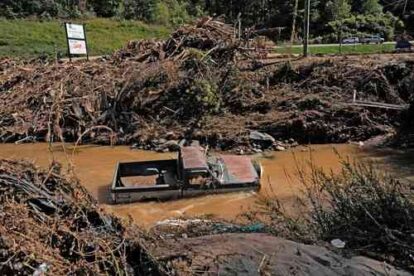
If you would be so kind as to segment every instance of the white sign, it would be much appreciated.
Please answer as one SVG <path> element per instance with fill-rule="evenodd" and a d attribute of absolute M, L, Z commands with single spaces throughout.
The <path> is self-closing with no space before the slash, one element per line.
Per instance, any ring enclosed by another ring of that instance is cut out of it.
<path fill-rule="evenodd" d="M 79 39 L 85 39 L 84 29 L 83 25 L 77 24 L 66 23 L 67 36 L 68 38 Z"/>
<path fill-rule="evenodd" d="M 70 54 L 74 54 L 76 55 L 83 54 L 87 54 L 86 42 L 83 40 L 78 40 L 68 39 L 69 51 Z"/>

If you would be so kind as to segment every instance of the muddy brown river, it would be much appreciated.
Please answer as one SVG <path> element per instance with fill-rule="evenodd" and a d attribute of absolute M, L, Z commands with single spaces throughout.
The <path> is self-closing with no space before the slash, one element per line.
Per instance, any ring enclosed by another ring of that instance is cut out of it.
<path fill-rule="evenodd" d="M 109 205 L 109 188 L 115 166 L 118 161 L 128 161 L 151 160 L 175 158 L 177 153 L 159 153 L 133 150 L 125 146 L 115 146 L 117 147 L 91 145 L 78 147 L 74 153 L 72 147 L 67 145 L 64 151 L 62 145 L 56 144 L 51 149 L 43 142 L 38 144 L 0 144 L 0 158 L 24 159 L 33 161 L 41 167 L 46 167 L 54 159 L 66 165 L 70 162 L 75 166 L 75 171 L 82 184 L 98 201 L 103 208 L 121 217 L 130 217 L 137 223 L 145 227 L 151 226 L 156 222 L 164 219 L 185 216 L 192 216 L 209 215 L 230 220 L 236 220 L 242 212 L 256 208 L 259 195 L 275 195 L 293 212 L 295 208 L 296 196 L 301 193 L 302 186 L 297 179 L 297 165 L 302 166 L 311 160 L 318 166 L 338 172 L 340 168 L 340 159 L 335 152 L 334 147 L 341 157 L 375 162 L 380 168 L 396 175 L 400 178 L 407 181 L 414 181 L 414 151 L 408 151 L 389 149 L 365 149 L 353 144 L 329 145 L 315 145 L 308 147 L 301 147 L 281 152 L 274 152 L 251 157 L 260 160 L 264 169 L 264 175 L 262 181 L 262 189 L 257 193 L 253 192 L 212 195 L 166 202 L 150 202 L 121 205 Z"/>

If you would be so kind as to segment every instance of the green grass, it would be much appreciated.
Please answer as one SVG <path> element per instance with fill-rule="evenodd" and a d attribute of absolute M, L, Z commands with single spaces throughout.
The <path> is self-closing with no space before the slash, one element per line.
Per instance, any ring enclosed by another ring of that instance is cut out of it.
<path fill-rule="evenodd" d="M 342 49 L 338 46 L 328 46 L 310 45 L 309 50 L 310 54 L 370 54 L 388 52 L 392 52 L 395 46 L 392 44 L 367 44 L 361 45 L 342 45 Z M 286 53 L 299 54 L 303 53 L 303 46 L 294 46 L 290 48 L 287 46 L 282 46 L 274 51 L 278 53 Z"/>
<path fill-rule="evenodd" d="M 64 30 L 63 21 L 54 20 L 48 21 L 14 20 L 10 20 L 0 19 L 0 57 L 8 56 L 15 57 L 34 57 L 43 54 L 51 56 L 55 55 L 56 50 L 66 55 L 67 50 Z M 148 25 L 138 21 L 133 21 L 96 18 L 79 21 L 86 24 L 86 29 L 90 56 L 97 55 L 110 54 L 115 50 L 120 48 L 130 40 L 148 38 L 162 38 L 167 37 L 170 31 L 168 27 L 156 25 Z"/>

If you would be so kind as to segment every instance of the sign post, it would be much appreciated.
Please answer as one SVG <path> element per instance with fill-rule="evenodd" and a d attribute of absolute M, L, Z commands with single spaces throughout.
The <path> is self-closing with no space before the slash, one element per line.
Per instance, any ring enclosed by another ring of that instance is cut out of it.
<path fill-rule="evenodd" d="M 86 55 L 87 60 L 89 60 L 88 48 L 86 35 L 85 26 L 82 24 L 80 24 L 64 23 L 65 27 L 65 31 L 67 43 L 69 60 L 71 61 L 72 56 L 75 55 Z"/>

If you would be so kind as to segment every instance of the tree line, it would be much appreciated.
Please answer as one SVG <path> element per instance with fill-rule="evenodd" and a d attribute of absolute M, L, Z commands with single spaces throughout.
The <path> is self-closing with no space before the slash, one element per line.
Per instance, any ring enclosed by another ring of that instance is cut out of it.
<path fill-rule="evenodd" d="M 15 18 L 33 16 L 45 18 L 58 17 L 69 18 L 87 15 L 92 15 L 102 17 L 115 17 L 125 19 L 133 19 L 162 24 L 178 25 L 202 15 L 223 16 L 228 23 L 235 23 L 240 20 L 243 27 L 263 28 L 278 27 L 283 31 L 281 35 L 286 39 L 294 29 L 296 38 L 300 39 L 304 15 L 305 0 L 2 0 L 0 4 L 0 17 Z M 338 39 L 338 35 L 345 36 L 360 36 L 366 34 L 378 34 L 388 39 L 392 39 L 395 34 L 405 31 L 414 32 L 414 1 L 408 0 L 311 0 L 311 36 L 315 39 L 330 41 Z M 295 21 L 295 27 L 291 23 Z"/>

